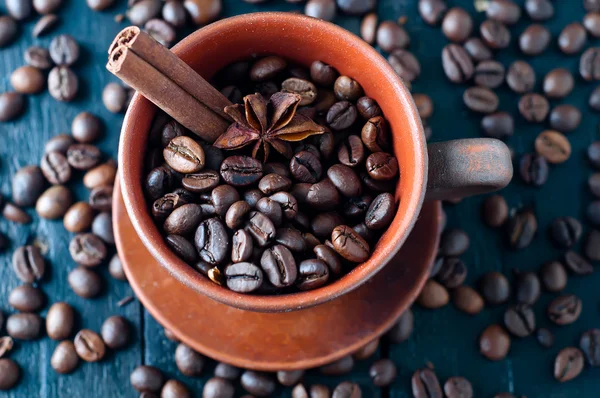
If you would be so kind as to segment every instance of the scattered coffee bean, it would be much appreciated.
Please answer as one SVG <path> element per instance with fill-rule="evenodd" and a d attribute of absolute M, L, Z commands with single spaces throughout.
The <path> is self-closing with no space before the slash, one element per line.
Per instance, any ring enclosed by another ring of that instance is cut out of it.
<path fill-rule="evenodd" d="M 509 45 L 511 38 L 510 32 L 505 25 L 500 22 L 493 20 L 489 19 L 480 24 L 480 33 L 481 37 L 488 47 L 495 49 L 504 49 Z"/>
<path fill-rule="evenodd" d="M 452 291 L 452 299 L 453 303 L 457 309 L 468 314 L 473 315 L 478 314 L 484 307 L 484 301 L 482 297 L 475 290 L 468 286 L 462 285 Z"/>
<path fill-rule="evenodd" d="M 580 298 L 574 295 L 564 295 L 556 298 L 550 303 L 547 309 L 547 313 L 550 320 L 559 325 L 565 325 L 573 323 L 578 319 L 582 309 L 582 303 Z"/>
<path fill-rule="evenodd" d="M 44 176 L 50 183 L 55 185 L 64 184 L 70 180 L 72 173 L 72 171 L 66 157 L 62 154 L 58 152 L 48 152 L 44 154 L 39 165 Z"/>
<path fill-rule="evenodd" d="M 539 187 L 545 184 L 548 178 L 549 168 L 548 164 L 545 158 L 538 154 L 525 154 L 521 157 L 520 164 L 520 173 L 521 177 L 525 183 L 538 187 Z"/>
<path fill-rule="evenodd" d="M 579 345 L 585 356 L 589 365 L 593 367 L 597 367 L 600 366 L 600 329 L 592 329 L 583 333 L 581 337 Z"/>
<path fill-rule="evenodd" d="M 386 387 L 390 385 L 396 379 L 397 373 L 396 367 L 394 363 L 389 359 L 380 359 L 372 364 L 369 370 L 369 375 L 374 385 L 378 387 Z"/>
<path fill-rule="evenodd" d="M 102 289 L 102 280 L 98 274 L 87 268 L 80 266 L 71 271 L 68 276 L 68 282 L 72 290 L 79 296 L 85 298 L 92 298 L 98 295 Z"/>
<path fill-rule="evenodd" d="M 525 9 L 531 19 L 535 21 L 541 21 L 549 19 L 554 16 L 554 8 L 553 3 L 549 0 L 525 0 Z"/>
<path fill-rule="evenodd" d="M 535 331 L 535 316 L 531 307 L 526 304 L 518 304 L 515 306 L 508 308 L 504 314 L 504 323 L 509 332 L 518 337 L 525 337 L 531 334 Z"/>
<path fill-rule="evenodd" d="M 535 148 L 537 153 L 543 157 L 549 162 L 553 164 L 559 164 L 568 160 L 571 154 L 571 146 L 569 140 L 562 134 L 556 131 L 550 130 L 546 130 L 539 134 L 535 141 Z"/>
<path fill-rule="evenodd" d="M 124 318 L 120 316 L 112 316 L 107 318 L 102 325 L 101 332 L 102 339 L 107 346 L 112 349 L 120 349 L 124 347 L 129 343 L 130 333 L 130 326 L 128 321 Z"/>
<path fill-rule="evenodd" d="M 454 83 L 463 83 L 469 80 L 474 75 L 474 68 L 473 63 L 469 55 L 463 47 L 455 44 L 449 44 L 442 50 L 442 65 L 445 73 L 449 80 Z"/>
<path fill-rule="evenodd" d="M 517 213 L 508 220 L 508 237 L 510 246 L 516 249 L 522 249 L 529 246 L 535 236 L 537 229 L 537 221 L 535 215 L 530 210 L 525 210 Z"/>
<path fill-rule="evenodd" d="M 600 261 L 600 231 L 594 229 L 589 232 L 586 238 L 584 248 L 584 252 L 587 258 L 593 261 Z"/>
<path fill-rule="evenodd" d="M 98 265 L 106 258 L 107 252 L 106 244 L 96 235 L 89 233 L 77 234 L 71 241 L 69 245 L 69 251 L 74 261 L 79 264 L 88 267 L 93 267 Z"/>
<path fill-rule="evenodd" d="M 413 396 L 418 397 L 423 397 L 440 398 L 444 396 L 436 374 L 432 369 L 426 368 L 419 369 L 412 375 L 411 384 Z"/>
<path fill-rule="evenodd" d="M 463 99 L 466 106 L 472 111 L 487 114 L 495 113 L 499 105 L 499 98 L 494 92 L 484 87 L 473 87 L 466 89 L 463 95 Z"/>
<path fill-rule="evenodd" d="M 486 328 L 482 333 L 479 340 L 479 345 L 481 354 L 491 361 L 498 361 L 504 359 L 508 353 L 511 343 L 509 335 L 504 330 L 501 326 L 494 324 Z"/>
<path fill-rule="evenodd" d="M 546 96 L 550 98 L 563 98 L 570 94 L 574 87 L 575 81 L 571 72 L 563 68 L 558 68 L 548 72 L 544 79 L 543 89 Z"/>
<path fill-rule="evenodd" d="M 448 398 L 473 398 L 473 389 L 471 384 L 466 378 L 462 377 L 451 377 L 445 382 L 444 387 L 444 392 Z"/>
<path fill-rule="evenodd" d="M 159 393 L 165 381 L 164 376 L 160 370 L 154 367 L 145 365 L 140 365 L 130 374 L 130 382 L 133 388 L 139 392 L 148 392 Z"/>
<path fill-rule="evenodd" d="M 244 389 L 248 392 L 258 397 L 269 396 L 273 394 L 276 388 L 276 384 L 275 381 L 269 374 L 265 373 L 247 370 L 241 375 L 241 384 Z"/>
<path fill-rule="evenodd" d="M 0 358 L 0 391 L 8 390 L 14 387 L 19 381 L 21 372 L 19 367 L 16 362 L 10 359 L 6 358 Z"/>
<path fill-rule="evenodd" d="M 12 199 L 17 206 L 29 207 L 34 205 L 41 194 L 43 193 L 45 185 L 44 176 L 41 169 L 36 166 L 30 165 L 22 168 L 17 171 L 12 180 Z"/>
<path fill-rule="evenodd" d="M 29 284 L 26 284 L 15 287 L 8 295 L 8 304 L 20 312 L 38 312 L 44 305 L 45 301 L 45 297 L 41 290 Z"/>
<path fill-rule="evenodd" d="M 18 31 L 18 26 L 16 22 L 13 18 L 9 16 L 4 15 L 0 17 L 0 48 L 5 47 L 13 41 L 17 35 Z"/>
<path fill-rule="evenodd" d="M 51 339 L 59 341 L 69 338 L 73 330 L 75 314 L 73 308 L 68 304 L 64 302 L 58 302 L 51 306 L 46 316 L 46 332 Z"/>
<path fill-rule="evenodd" d="M 508 218 L 508 212 L 509 214 L 508 206 L 505 200 L 502 196 L 498 195 L 492 195 L 485 199 L 483 203 L 483 217 L 484 221 L 488 226 L 493 227 L 499 227 L 505 223 Z"/>
<path fill-rule="evenodd" d="M 380 339 L 375 339 L 362 347 L 357 351 L 356 351 L 352 354 L 354 359 L 357 360 L 364 360 L 369 358 L 373 356 L 378 350 L 380 341 L 378 340 Z"/>
<path fill-rule="evenodd" d="M 421 305 L 422 307 L 430 309 L 435 309 L 440 308 L 446 305 L 449 301 L 449 294 L 447 290 L 444 286 L 439 283 L 435 281 L 430 279 L 426 283 L 422 290 L 417 299 L 417 303 Z"/>
<path fill-rule="evenodd" d="M 519 38 L 519 46 L 522 52 L 527 55 L 538 55 L 544 52 L 550 42 L 551 34 L 547 28 L 539 24 L 532 24 L 526 29 L 522 33 Z"/>
<path fill-rule="evenodd" d="M 234 398 L 235 386 L 228 380 L 218 377 L 214 377 L 206 381 L 203 389 L 202 398 Z"/>
<path fill-rule="evenodd" d="M 21 114 L 25 105 L 25 98 L 21 94 L 14 92 L 7 92 L 0 94 L 0 122 L 9 121 L 14 119 Z"/>
<path fill-rule="evenodd" d="M 576 129 L 579 125 L 581 121 L 582 117 L 581 113 L 578 108 L 577 108 L 572 105 L 565 104 L 559 105 L 552 109 L 550 116 L 550 126 L 554 129 L 563 132 L 570 132 Z"/>
<path fill-rule="evenodd" d="M 11 73 L 10 78 L 10 82 L 15 91 L 22 94 L 32 94 L 39 93 L 44 87 L 45 83 L 43 74 L 39 69 L 32 66 L 27 65 L 18 68 Z"/>
<path fill-rule="evenodd" d="M 400 316 L 392 328 L 386 333 L 386 337 L 388 338 L 391 343 L 396 344 L 400 343 L 404 341 L 408 340 L 413 331 L 414 327 L 414 316 L 412 310 L 409 308 Z"/>
<path fill-rule="evenodd" d="M 526 61 L 515 61 L 509 67 L 506 74 L 506 80 L 508 85 L 514 92 L 522 94 L 531 91 L 535 85 L 536 77 L 534 70 Z"/>
<path fill-rule="evenodd" d="M 72 372 L 77 366 L 79 362 L 79 358 L 74 345 L 71 341 L 65 340 L 58 344 L 53 353 L 50 362 L 52 367 L 57 373 L 62 374 L 67 374 Z"/>
<path fill-rule="evenodd" d="M 566 271 L 563 265 L 559 262 L 555 261 L 551 261 L 544 264 L 540 271 L 540 277 L 543 284 L 546 289 L 551 292 L 558 292 L 564 289 L 566 286 L 568 278 Z"/>
<path fill-rule="evenodd" d="M 462 8 L 457 7 L 452 8 L 446 13 L 442 22 L 442 31 L 448 39 L 454 42 L 463 42 L 470 36 L 473 28 L 473 21 L 470 14 Z"/>
<path fill-rule="evenodd" d="M 551 235 L 555 243 L 562 248 L 569 248 L 576 244 L 582 233 L 582 227 L 579 221 L 571 217 L 560 217 L 555 219 L 554 219 L 551 225 L 550 230 Z"/>
<path fill-rule="evenodd" d="M 596 80 L 600 80 L 600 48 L 596 47 L 592 47 L 585 51 L 581 56 L 580 60 L 579 69 L 580 73 L 584 80 L 591 81 Z"/>
<path fill-rule="evenodd" d="M 541 345 L 546 348 L 550 348 L 554 343 L 554 336 L 551 331 L 545 328 L 539 328 L 536 332 L 536 338 L 540 345 Z"/>
<path fill-rule="evenodd" d="M 354 366 L 354 361 L 351 355 L 347 355 L 334 362 L 324 365 L 319 368 L 319 373 L 329 376 L 337 376 L 349 373 L 351 372 Z"/>
<path fill-rule="evenodd" d="M 13 270 L 18 278 L 25 283 L 33 283 L 42 279 L 45 269 L 45 262 L 37 246 L 21 246 L 13 253 L 12 262 Z"/>
<path fill-rule="evenodd" d="M 492 272 L 485 273 L 480 282 L 480 287 L 481 293 L 486 302 L 493 305 L 501 304 L 505 302 L 509 299 L 511 290 L 509 281 L 504 275 L 498 272 Z"/>
<path fill-rule="evenodd" d="M 574 22 L 564 27 L 560 34 L 558 38 L 558 45 L 562 52 L 566 54 L 574 54 L 580 51 L 584 46 L 586 42 L 587 36 L 586 30 L 582 24 L 578 22 Z"/>
<path fill-rule="evenodd" d="M 582 352 L 578 348 L 572 347 L 567 347 L 560 351 L 556 357 L 554 365 L 554 377 L 561 382 L 565 382 L 574 379 L 580 374 L 584 367 L 584 357 Z"/>
<path fill-rule="evenodd" d="M 6 321 L 6 333 L 13 338 L 19 340 L 33 340 L 38 338 L 43 328 L 42 319 L 39 315 L 30 313 L 17 313 L 8 317 Z"/>
<path fill-rule="evenodd" d="M 377 29 L 376 38 L 377 45 L 385 52 L 391 52 L 396 49 L 402 49 L 407 47 L 410 42 L 410 37 L 403 27 L 392 21 L 382 21 Z"/>

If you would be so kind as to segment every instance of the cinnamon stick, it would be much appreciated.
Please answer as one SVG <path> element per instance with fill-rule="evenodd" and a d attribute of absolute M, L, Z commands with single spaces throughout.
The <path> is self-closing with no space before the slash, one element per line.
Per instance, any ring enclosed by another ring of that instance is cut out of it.
<path fill-rule="evenodd" d="M 227 120 L 230 120 L 228 115 L 224 113 L 224 108 L 232 103 L 209 83 L 204 79 L 189 66 L 173 53 L 155 40 L 151 36 L 145 32 L 141 31 L 139 27 L 131 26 L 121 31 L 114 40 L 109 49 L 109 55 L 116 48 L 121 45 L 126 46 L 138 56 L 150 64 L 214 112 Z"/>
<path fill-rule="evenodd" d="M 136 90 L 184 126 L 205 140 L 211 143 L 226 130 L 230 123 L 208 108 L 172 80 L 159 71 L 152 65 L 141 58 L 125 46 L 117 46 L 110 54 L 107 69 Z"/>

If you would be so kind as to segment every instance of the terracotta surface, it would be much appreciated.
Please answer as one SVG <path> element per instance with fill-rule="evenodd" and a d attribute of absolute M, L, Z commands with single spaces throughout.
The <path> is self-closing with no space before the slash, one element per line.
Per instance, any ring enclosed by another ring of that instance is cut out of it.
<path fill-rule="evenodd" d="M 312 368 L 339 359 L 384 333 L 415 299 L 426 279 L 437 249 L 442 214 L 440 202 L 429 202 L 425 204 L 418 221 L 405 246 L 383 270 L 358 289 L 332 301 L 309 309 L 284 313 L 262 313 L 240 310 L 212 300 L 191 288 L 183 286 L 154 259 L 137 236 L 125 209 L 118 183 L 115 188 L 113 210 L 116 244 L 130 283 L 140 301 L 158 322 L 175 333 L 182 341 L 196 350 L 217 360 L 245 368 L 270 371 Z"/>
<path fill-rule="evenodd" d="M 418 114 L 409 93 L 389 65 L 372 47 L 349 32 L 328 22 L 289 13 L 258 13 L 234 17 L 214 23 L 194 33 L 173 48 L 174 52 L 203 76 L 207 78 L 226 65 L 254 54 L 278 54 L 295 62 L 306 65 L 317 59 L 335 66 L 342 74 L 358 78 L 367 95 L 377 100 L 391 126 L 393 137 L 393 146 L 401 171 L 401 178 L 395 193 L 400 200 L 399 209 L 391 225 L 375 248 L 370 259 L 339 280 L 312 291 L 276 296 L 242 295 L 216 285 L 184 263 L 169 250 L 148 212 L 142 189 L 142 166 L 148 133 L 155 110 L 150 102 L 139 96 L 134 97 L 124 122 L 119 151 L 119 167 L 124 188 L 123 194 L 128 213 L 139 236 L 152 255 L 178 280 L 213 299 L 237 308 L 266 312 L 299 310 L 326 302 L 351 291 L 367 281 L 388 263 L 404 243 L 416 221 L 423 202 L 428 170 L 424 135 Z"/>

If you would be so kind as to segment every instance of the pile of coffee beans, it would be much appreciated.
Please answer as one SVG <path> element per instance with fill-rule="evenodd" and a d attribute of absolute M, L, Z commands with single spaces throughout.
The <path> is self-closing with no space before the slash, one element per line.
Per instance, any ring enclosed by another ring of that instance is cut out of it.
<path fill-rule="evenodd" d="M 215 282 L 238 292 L 280 293 L 318 288 L 368 259 L 379 238 L 395 216 L 397 204 L 393 194 L 400 173 L 396 158 L 389 152 L 391 145 L 387 122 L 375 100 L 365 95 L 359 83 L 348 76 L 341 76 L 335 68 L 320 61 L 313 62 L 309 69 L 294 65 L 276 55 L 228 65 L 216 78 L 218 87 L 235 103 L 241 103 L 245 95 L 256 92 L 266 101 L 279 92 L 296 94 L 300 106 L 295 113 L 315 120 L 325 132 L 288 145 L 283 155 L 272 149 L 266 163 L 249 155 L 247 148 L 218 148 L 197 140 L 177 122 L 159 115 L 152 128 L 148 156 L 148 173 L 143 183 L 152 215 L 170 247 L 182 259 Z"/>

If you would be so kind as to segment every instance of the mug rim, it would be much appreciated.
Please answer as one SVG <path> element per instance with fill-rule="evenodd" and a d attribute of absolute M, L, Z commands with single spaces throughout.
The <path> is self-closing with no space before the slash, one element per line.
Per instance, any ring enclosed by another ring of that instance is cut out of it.
<path fill-rule="evenodd" d="M 165 242 L 153 221 L 147 208 L 141 181 L 133 170 L 141 168 L 134 163 L 128 153 L 135 147 L 135 130 L 138 118 L 149 116 L 143 114 L 154 105 L 137 93 L 133 98 L 123 121 L 119 146 L 119 178 L 123 188 L 122 192 L 127 211 L 138 235 L 153 257 L 179 281 L 212 299 L 239 309 L 263 312 L 279 312 L 305 309 L 332 300 L 361 286 L 390 261 L 402 246 L 415 225 L 424 200 L 428 169 L 426 146 L 422 124 L 411 95 L 391 66 L 373 47 L 349 31 L 331 23 L 302 15 L 282 12 L 264 12 L 235 16 L 215 22 L 192 33 L 170 50 L 183 59 L 197 57 L 192 51 L 198 42 L 209 36 L 214 38 L 219 32 L 242 29 L 250 24 L 262 24 L 273 22 L 291 24 L 310 24 L 311 28 L 319 29 L 337 44 L 350 45 L 359 51 L 371 65 L 383 75 L 395 94 L 394 101 L 402 111 L 411 127 L 409 136 L 415 149 L 413 156 L 415 166 L 409 193 L 402 196 L 402 200 L 408 200 L 408 207 L 399 220 L 396 215 L 387 232 L 394 231 L 390 237 L 394 247 L 384 247 L 378 261 L 365 263 L 359 264 L 347 274 L 334 281 L 314 290 L 271 296 L 238 293 L 217 285 L 175 255 Z M 416 285 L 410 295 L 415 296 L 420 286 Z"/>

